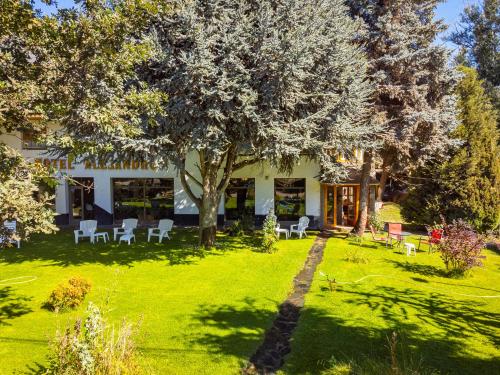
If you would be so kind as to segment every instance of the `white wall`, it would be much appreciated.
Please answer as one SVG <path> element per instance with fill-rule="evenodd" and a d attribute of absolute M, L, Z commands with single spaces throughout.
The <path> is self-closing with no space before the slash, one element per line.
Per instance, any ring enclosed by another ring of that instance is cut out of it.
<path fill-rule="evenodd" d="M 61 183 L 56 190 L 56 211 L 60 214 L 69 214 L 69 207 L 68 188 L 62 176 L 67 175 L 74 177 L 93 177 L 95 186 L 95 203 L 112 214 L 113 204 L 111 178 L 174 178 L 174 208 L 175 214 L 197 214 L 198 210 L 195 205 L 189 198 L 183 188 L 178 177 L 178 172 L 172 167 L 167 170 L 135 169 L 87 169 L 84 164 L 73 163 L 73 169 L 69 169 L 66 162 L 66 168 L 60 169 Z M 313 216 L 320 216 L 320 184 L 317 178 L 320 172 L 319 167 L 316 163 L 304 160 L 299 163 L 291 174 L 280 173 L 277 169 L 271 167 L 266 163 L 246 167 L 234 173 L 232 178 L 255 178 L 256 215 L 266 215 L 274 205 L 274 178 L 306 178 L 306 215 Z M 22 150 L 21 134 L 5 134 L 0 136 L 0 140 L 10 146 L 21 151 L 26 158 L 33 161 L 37 158 L 51 158 L 42 150 Z M 193 153 L 188 158 L 188 169 L 195 177 L 199 177 L 199 172 L 195 165 L 197 156 Z M 224 215 L 224 202 L 222 197 L 218 212 Z M 193 192 L 200 193 L 199 187 L 193 184 Z"/>

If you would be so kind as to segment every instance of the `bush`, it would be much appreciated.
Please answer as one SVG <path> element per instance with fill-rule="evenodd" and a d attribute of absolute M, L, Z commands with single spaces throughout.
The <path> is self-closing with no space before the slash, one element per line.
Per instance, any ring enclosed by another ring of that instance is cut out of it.
<path fill-rule="evenodd" d="M 486 246 L 486 241 L 485 237 L 475 232 L 469 224 L 464 221 L 459 219 L 454 221 L 450 224 L 444 225 L 444 230 L 445 236 L 438 245 L 439 250 L 448 272 L 455 275 L 462 275 L 467 271 L 476 266 L 482 266 L 481 259 L 485 257 L 481 255 L 482 249 Z"/>
<path fill-rule="evenodd" d="M 58 312 L 78 307 L 83 301 L 86 295 L 90 291 L 91 287 L 90 282 L 83 278 L 79 277 L 72 277 L 67 284 L 59 284 L 51 294 L 46 304 L 46 307 L 53 311 Z"/>
<path fill-rule="evenodd" d="M 383 231 L 385 223 L 380 219 L 380 215 L 376 212 L 372 213 L 371 213 L 368 218 L 368 224 L 372 226 L 377 231 Z"/>
<path fill-rule="evenodd" d="M 254 217 L 246 213 L 243 213 L 240 219 L 233 221 L 227 230 L 228 234 L 232 236 L 238 237 L 248 233 L 251 233 L 254 229 Z"/>
<path fill-rule="evenodd" d="M 263 225 L 263 236 L 261 245 L 261 249 L 265 252 L 270 253 L 276 250 L 276 243 L 278 240 L 276 233 L 276 217 L 274 214 L 273 210 L 270 210 L 265 219 Z"/>
<path fill-rule="evenodd" d="M 98 307 L 90 303 L 87 310 L 88 314 L 83 325 L 80 319 L 75 322 L 73 329 L 68 328 L 63 334 L 57 333 L 52 346 L 52 352 L 49 356 L 49 365 L 45 373 L 55 375 L 81 374 L 86 375 L 94 374 L 107 375 L 116 374 L 129 375 L 143 373 L 137 362 L 138 355 L 133 340 L 135 329 L 133 325 L 124 321 L 117 330 L 112 326 L 107 326 Z"/>

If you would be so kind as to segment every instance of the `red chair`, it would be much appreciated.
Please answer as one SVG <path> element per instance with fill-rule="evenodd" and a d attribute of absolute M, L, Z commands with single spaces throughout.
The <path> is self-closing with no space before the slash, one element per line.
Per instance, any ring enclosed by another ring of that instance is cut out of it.
<path fill-rule="evenodd" d="M 387 240 L 388 244 L 390 241 L 390 245 L 393 246 L 392 241 L 394 238 L 397 242 L 399 246 L 401 241 L 401 237 L 400 235 L 402 231 L 402 224 L 400 223 L 388 223 L 388 235 Z"/>
<path fill-rule="evenodd" d="M 432 229 L 428 231 L 428 235 L 426 236 L 421 236 L 419 240 L 418 251 L 420 248 L 421 243 L 428 244 L 429 246 L 429 253 L 432 252 L 432 246 L 434 245 L 438 245 L 443 237 L 443 229 Z"/>

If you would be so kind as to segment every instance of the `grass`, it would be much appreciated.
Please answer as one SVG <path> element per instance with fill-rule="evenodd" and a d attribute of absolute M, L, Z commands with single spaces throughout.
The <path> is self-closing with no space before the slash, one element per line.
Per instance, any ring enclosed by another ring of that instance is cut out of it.
<path fill-rule="evenodd" d="M 385 222 L 404 223 L 406 221 L 402 218 L 401 213 L 401 208 L 397 203 L 389 202 L 384 202 L 382 207 L 378 212 L 379 217 L 381 221 Z"/>
<path fill-rule="evenodd" d="M 83 314 L 89 300 L 107 309 L 106 317 L 117 323 L 123 316 L 133 321 L 142 320 L 141 333 L 137 341 L 147 373 L 161 374 L 235 374 L 256 349 L 275 316 L 278 304 L 284 300 L 290 288 L 294 276 L 301 268 L 314 237 L 281 241 L 275 254 L 265 254 L 254 251 L 254 241 L 251 237 L 235 238 L 218 235 L 219 249 L 205 253 L 193 246 L 197 241 L 197 231 L 178 230 L 173 233 L 173 241 L 147 244 L 143 230 L 138 232 L 138 243 L 133 245 L 74 243 L 72 233 L 66 231 L 50 236 L 34 236 L 31 242 L 23 244 L 21 249 L 5 249 L 0 251 L 0 276 L 2 280 L 23 276 L 36 276 L 35 282 L 16 285 L 0 284 L 0 374 L 22 371 L 35 373 L 45 366 L 49 339 L 53 338 L 56 330 L 65 328 L 75 317 Z M 56 314 L 40 308 L 56 285 L 67 280 L 76 274 L 91 280 L 93 287 L 82 307 L 73 312 Z"/>
<path fill-rule="evenodd" d="M 438 253 L 418 252 L 416 257 L 407 257 L 394 249 L 387 249 L 382 245 L 377 245 L 366 239 L 361 246 L 339 238 L 331 238 L 327 244 L 323 261 L 318 268 L 293 338 L 291 355 L 287 358 L 283 374 L 298 374 L 415 374 L 439 373 L 444 374 L 495 374 L 500 367 L 500 298 L 479 298 L 465 295 L 500 295 L 500 255 L 486 250 L 484 267 L 475 269 L 471 276 L 461 279 L 451 279 L 443 276 L 443 264 Z M 388 339 L 394 331 L 398 334 L 397 357 L 399 372 L 391 364 L 391 351 Z M 377 275 L 352 284 L 337 284 L 336 292 L 330 292 L 328 283 L 320 270 L 340 282 L 352 282 L 369 275 Z M 357 258 L 365 258 L 367 262 L 352 262 L 354 252 Z"/>

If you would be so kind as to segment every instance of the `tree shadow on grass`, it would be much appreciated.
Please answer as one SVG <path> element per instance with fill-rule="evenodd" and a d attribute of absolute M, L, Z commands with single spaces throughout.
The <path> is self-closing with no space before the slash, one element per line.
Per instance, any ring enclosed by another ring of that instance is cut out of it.
<path fill-rule="evenodd" d="M 7 287 L 0 288 L 0 326 L 5 325 L 11 325 L 8 321 L 13 319 L 24 315 L 29 313 L 33 311 L 26 303 L 32 300 L 32 297 L 22 296 L 17 296 L 13 294 L 12 288 L 7 286 Z"/>
<path fill-rule="evenodd" d="M 367 361 L 375 361 L 390 367 L 390 362 L 387 338 L 394 332 L 398 332 L 404 336 L 406 345 L 416 363 L 422 362 L 421 366 L 438 370 L 444 374 L 492 374 L 497 372 L 500 361 L 494 358 L 482 358 L 469 354 L 471 351 L 482 352 L 476 345 L 462 340 L 473 337 L 480 342 L 488 342 L 490 347 L 498 347 L 499 343 L 500 314 L 481 310 L 484 303 L 470 300 L 459 301 L 438 293 L 428 293 L 409 288 L 402 289 L 382 286 L 368 292 L 360 292 L 355 289 L 343 291 L 351 298 L 344 299 L 344 303 L 367 306 L 372 312 L 365 317 L 353 318 L 343 315 L 337 315 L 335 306 L 328 310 L 310 307 L 303 308 L 299 322 L 300 331 L 295 335 L 292 351 L 298 351 L 287 360 L 286 374 L 318 373 L 327 366 L 327 362 L 333 357 L 340 360 L 360 362 Z M 382 317 L 388 328 L 378 327 L 371 323 L 371 315 Z M 409 310 L 414 314 L 409 320 Z"/>
<path fill-rule="evenodd" d="M 394 331 L 404 337 L 405 346 L 421 370 L 425 368 L 435 369 L 444 374 L 491 374 L 498 370 L 499 361 L 492 358 L 482 358 L 469 352 L 480 352 L 480 348 L 470 347 L 471 343 L 463 340 L 472 337 L 493 347 L 500 345 L 497 334 L 500 324 L 500 314 L 484 311 L 482 302 L 451 299 L 441 293 L 430 293 L 408 288 L 381 287 L 366 293 L 344 288 L 348 304 L 368 306 L 374 315 L 382 317 L 386 325 L 382 328 L 371 323 L 369 314 L 358 319 L 338 314 L 334 304 L 329 310 L 306 306 L 301 312 L 298 328 L 293 337 L 292 355 L 285 360 L 285 374 L 315 374 L 321 372 L 332 357 L 362 362 L 367 360 L 377 362 L 390 369 L 390 357 L 387 340 Z M 243 366 L 263 340 L 265 331 L 270 327 L 277 311 L 259 308 L 255 300 L 249 298 L 240 303 L 229 305 L 218 305 L 200 306 L 193 315 L 194 328 L 198 328 L 198 334 L 184 337 L 193 347 L 204 347 L 216 357 L 220 355 L 237 357 Z"/>
<path fill-rule="evenodd" d="M 238 250 L 248 247 L 250 239 L 231 237 L 220 234 L 217 240 L 219 244 L 218 249 L 206 251 L 198 248 L 198 229 L 175 229 L 171 235 L 171 240 L 164 239 L 162 243 L 154 242 L 148 243 L 146 231 L 142 230 L 136 231 L 136 242 L 129 245 L 125 243 L 120 244 L 113 241 L 106 243 L 100 242 L 92 245 L 87 241 L 83 241 L 77 245 L 74 241 L 73 231 L 64 230 L 52 235 L 33 235 L 31 240 L 25 243 L 21 249 L 12 248 L 0 253 L 0 262 L 9 264 L 36 261 L 47 261 L 53 265 L 67 267 L 65 266 L 97 263 L 107 265 L 120 265 L 133 266 L 133 262 L 150 261 L 167 261 L 169 265 L 189 264 L 197 261 L 207 255 L 220 255 L 226 252 Z"/>
<path fill-rule="evenodd" d="M 229 355 L 239 358 L 242 365 L 247 361 L 256 349 L 263 339 L 266 329 L 270 327 L 277 313 L 277 305 L 276 311 L 272 310 L 262 309 L 256 306 L 256 301 L 251 298 L 246 298 L 242 301 L 234 305 L 222 304 L 224 305 L 208 305 L 199 306 L 192 316 L 195 321 L 194 328 L 197 328 L 199 333 L 195 335 L 190 335 L 184 338 L 192 345 L 205 347 L 209 352 L 216 354 Z"/>
<path fill-rule="evenodd" d="M 446 277 L 447 275 L 445 270 L 431 265 L 412 263 L 405 261 L 399 261 L 388 259 L 386 260 L 397 268 L 402 270 L 408 272 L 425 276 L 429 276 Z"/>

